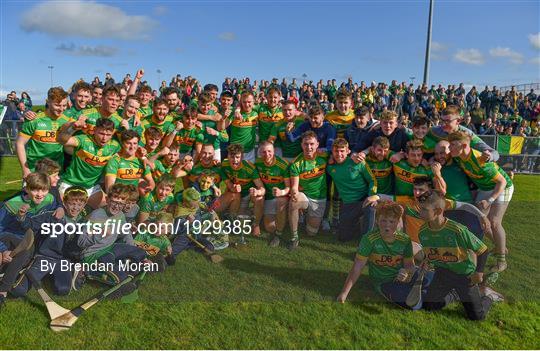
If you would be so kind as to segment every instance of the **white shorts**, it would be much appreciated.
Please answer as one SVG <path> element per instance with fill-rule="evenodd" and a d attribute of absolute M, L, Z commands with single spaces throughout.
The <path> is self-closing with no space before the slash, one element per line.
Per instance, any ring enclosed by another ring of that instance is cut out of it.
<path fill-rule="evenodd" d="M 252 163 L 255 163 L 256 157 L 256 149 L 254 149 L 249 152 L 243 154 L 243 159 Z"/>
<path fill-rule="evenodd" d="M 511 201 L 513 195 L 514 189 L 514 185 L 512 185 L 504 190 L 499 197 L 494 200 L 494 203 L 506 203 Z M 488 191 L 478 190 L 477 193 L 475 201 L 476 202 L 489 199 L 494 191 Z"/>
<path fill-rule="evenodd" d="M 298 192 L 298 202 L 303 203 L 302 209 L 307 209 L 307 217 L 323 218 L 326 207 L 327 199 L 312 199 L 306 196 L 303 192 Z"/>
<path fill-rule="evenodd" d="M 58 188 L 60 196 L 62 197 L 64 196 L 64 192 L 70 187 L 75 186 L 64 181 L 60 181 L 59 184 Z M 95 194 L 102 191 L 101 185 L 97 184 L 93 186 L 93 187 L 85 189 L 88 195 L 88 197 L 90 197 Z"/>

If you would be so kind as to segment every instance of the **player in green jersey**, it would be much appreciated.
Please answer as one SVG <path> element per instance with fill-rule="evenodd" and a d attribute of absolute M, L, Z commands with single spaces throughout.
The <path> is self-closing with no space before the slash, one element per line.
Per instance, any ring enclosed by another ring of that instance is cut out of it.
<path fill-rule="evenodd" d="M 273 144 L 265 139 L 259 146 L 260 159 L 258 157 L 255 164 L 261 180 L 265 187 L 264 216 L 263 220 L 265 230 L 272 235 L 269 242 L 270 246 L 275 247 L 279 245 L 280 239 L 286 224 L 286 218 L 288 202 L 288 196 L 290 188 L 288 162 L 275 155 Z"/>
<path fill-rule="evenodd" d="M 266 95 L 267 100 L 267 104 L 263 104 L 259 106 L 258 110 L 259 128 L 258 132 L 260 141 L 268 140 L 268 139 L 271 134 L 272 127 L 278 123 L 283 120 L 284 116 L 281 107 L 279 107 L 279 103 L 282 97 L 281 92 L 278 88 L 271 87 L 268 91 Z"/>
<path fill-rule="evenodd" d="M 163 91 L 161 96 L 165 99 L 169 108 L 169 116 L 173 122 L 180 121 L 182 120 L 183 112 L 179 95 L 177 88 L 171 87 L 166 87 Z"/>
<path fill-rule="evenodd" d="M 441 140 L 435 147 L 434 160 L 442 165 L 441 174 L 446 183 L 446 197 L 453 200 L 470 203 L 473 203 L 473 197 L 471 192 L 470 181 L 457 162 L 451 158 L 449 146 L 451 144 L 445 140 Z"/>
<path fill-rule="evenodd" d="M 429 159 L 433 155 L 436 142 L 431 138 L 426 137 L 429 131 L 430 125 L 430 121 L 423 115 L 417 115 L 413 121 L 412 128 L 412 132 L 407 133 L 409 140 L 414 140 L 414 139 L 422 141 L 423 145 L 424 158 Z"/>
<path fill-rule="evenodd" d="M 214 176 L 214 183 L 219 186 L 224 177 L 221 168 L 221 164 L 214 159 L 215 152 L 214 148 L 212 144 L 204 144 L 201 149 L 199 161 L 195 165 L 191 164 L 187 164 L 185 169 L 188 173 L 188 177 L 183 177 L 184 185 L 184 189 L 186 189 L 194 184 L 202 173 L 212 173 Z"/>
<path fill-rule="evenodd" d="M 383 194 L 392 195 L 394 182 L 393 171 L 393 165 L 389 158 L 394 154 L 390 150 L 390 144 L 388 138 L 380 136 L 375 138 L 368 154 L 365 159 L 377 181 L 377 194 Z"/>
<path fill-rule="evenodd" d="M 145 130 L 151 127 L 156 127 L 163 133 L 164 137 L 162 143 L 163 146 L 168 146 L 173 143 L 174 138 L 174 134 L 175 126 L 173 122 L 167 119 L 168 113 L 168 106 L 164 99 L 156 99 L 153 104 L 153 114 L 149 117 L 141 122 L 141 126 L 143 130 Z M 143 134 L 142 142 L 145 143 L 144 132 Z"/>
<path fill-rule="evenodd" d="M 248 211 L 249 202 L 252 202 L 254 218 L 252 225 L 252 233 L 255 237 L 260 235 L 260 222 L 262 218 L 264 206 L 265 187 L 260 178 L 257 169 L 252 163 L 243 159 L 243 149 L 241 144 L 230 144 L 228 148 L 228 158 L 222 162 L 222 173 L 224 177 L 226 188 L 225 192 L 220 199 L 220 204 L 219 213 L 229 210 L 230 215 L 234 218 L 239 214 L 246 215 Z"/>
<path fill-rule="evenodd" d="M 138 223 L 150 222 L 154 222 L 160 212 L 168 212 L 172 214 L 174 211 L 174 204 L 175 202 L 173 192 L 175 187 L 176 181 L 171 175 L 165 174 L 157 181 L 155 190 L 147 194 L 139 200 L 140 211 L 137 220 Z"/>
<path fill-rule="evenodd" d="M 411 242 L 407 235 L 397 229 L 403 210 L 399 204 L 391 201 L 381 201 L 377 207 L 377 228 L 362 237 L 353 265 L 347 277 L 342 290 L 337 299 L 339 303 L 344 303 L 350 291 L 360 276 L 365 266 L 369 266 L 369 278 L 377 291 L 390 301 L 403 307 L 415 310 L 420 308 L 422 304 L 421 299 L 415 307 L 408 307 L 405 302 L 409 292 L 416 279 Z M 424 278 L 423 284 L 427 285 L 428 278 Z"/>
<path fill-rule="evenodd" d="M 234 117 L 235 108 L 233 107 L 234 101 L 234 97 L 232 91 L 226 90 L 221 93 L 219 102 L 218 111 L 223 117 L 224 123 L 227 133 L 230 137 L 231 133 L 230 128 L 230 123 Z M 227 150 L 228 142 L 221 142 L 220 148 L 221 154 L 220 160 L 227 158 Z"/>
<path fill-rule="evenodd" d="M 407 159 L 399 161 L 393 165 L 393 171 L 395 178 L 395 196 L 413 196 L 413 187 L 414 179 L 423 176 L 428 176 L 433 179 L 436 189 L 444 191 L 446 190 L 446 184 L 440 173 L 441 168 L 440 164 L 434 164 L 429 168 L 423 165 L 423 143 L 419 140 L 412 140 L 407 143 Z"/>
<path fill-rule="evenodd" d="M 82 114 L 79 116 L 78 121 L 84 121 L 85 123 L 84 133 L 89 135 L 93 134 L 96 122 L 99 118 L 108 118 L 112 120 L 116 129 L 118 128 L 122 119 L 116 112 L 119 106 L 120 100 L 120 89 L 116 86 L 112 85 L 104 88 L 100 106 L 90 108 L 83 110 Z"/>
<path fill-rule="evenodd" d="M 87 105 L 88 108 L 96 107 L 100 106 L 103 94 L 103 87 L 101 84 L 93 87 L 92 92 L 92 99 L 91 104 Z"/>
<path fill-rule="evenodd" d="M 337 238 L 341 241 L 348 241 L 356 238 L 373 229 L 375 212 L 373 207 L 379 198 L 377 194 L 377 181 L 368 164 L 364 162 L 357 163 L 348 156 L 350 151 L 348 142 L 343 138 L 338 138 L 333 142 L 332 151 L 333 163 L 327 165 L 327 174 L 332 178 L 342 200 L 339 211 L 340 216 L 337 231 Z M 358 220 L 363 217 L 362 223 Z"/>
<path fill-rule="evenodd" d="M 236 108 L 234 117 L 230 124 L 231 128 L 230 144 L 241 144 L 244 150 L 244 160 L 251 162 L 255 162 L 255 153 L 256 130 L 258 123 L 258 113 L 253 110 L 254 104 L 254 95 L 250 92 L 244 92 L 240 98 L 240 108 Z"/>
<path fill-rule="evenodd" d="M 184 110 L 182 120 L 175 123 L 174 138 L 174 142 L 179 146 L 180 158 L 183 159 L 187 155 L 194 157 L 196 160 L 199 156 L 200 152 L 204 140 L 204 136 L 201 129 L 196 126 L 198 113 L 196 109 L 191 107 Z"/>
<path fill-rule="evenodd" d="M 146 120 L 150 118 L 154 112 L 153 109 L 151 102 L 152 96 L 152 89 L 148 86 L 141 86 L 137 94 L 138 97 L 140 102 L 139 112 L 141 115 L 143 120 Z"/>
<path fill-rule="evenodd" d="M 421 216 L 426 222 L 420 229 L 419 237 L 426 259 L 435 266 L 435 274 L 426 294 L 423 307 L 428 310 L 439 310 L 445 307 L 454 290 L 462 303 L 468 318 L 472 320 L 481 320 L 485 318 L 494 300 L 494 292 L 487 290 L 487 294 L 481 294 L 479 285 L 483 280 L 483 273 L 488 254 L 488 250 L 485 244 L 473 234 L 465 226 L 444 217 L 445 200 L 444 194 L 439 191 L 435 190 L 426 193 L 419 198 Z"/>
<path fill-rule="evenodd" d="M 115 183 L 130 184 L 139 187 L 142 197 L 146 193 L 154 189 L 155 185 L 150 168 L 145 164 L 144 160 L 146 156 L 137 155 L 139 139 L 138 134 L 132 130 L 126 130 L 121 133 L 120 141 L 121 145 L 121 150 L 109 160 L 105 169 L 104 180 L 105 191 L 109 191 Z M 140 181 L 144 179 L 146 183 Z"/>
<path fill-rule="evenodd" d="M 141 124 L 141 117 L 138 111 L 140 105 L 138 97 L 134 95 L 130 95 L 125 98 L 124 108 L 121 115 L 121 119 L 118 128 L 118 136 L 124 130 L 135 130 L 141 137 L 143 130 Z"/>
<path fill-rule="evenodd" d="M 286 101 L 282 103 L 283 120 L 273 124 L 267 141 L 274 142 L 276 155 L 280 156 L 288 162 L 292 162 L 298 155 L 302 153 L 301 139 L 290 142 L 286 134 L 288 123 L 293 123 L 292 129 L 295 129 L 304 122 L 304 117 L 303 113 L 299 113 L 296 109 L 295 103 L 292 101 Z"/>
<path fill-rule="evenodd" d="M 500 272 L 506 269 L 506 232 L 502 225 L 502 221 L 505 213 L 512 198 L 514 187 L 512 182 L 506 173 L 494 162 L 484 162 L 485 158 L 478 151 L 471 149 L 471 138 L 469 134 L 465 132 L 456 132 L 449 135 L 450 147 L 450 151 L 452 156 L 467 175 L 479 188 L 475 200 L 477 207 L 486 213 L 491 223 L 495 244 L 495 250 L 497 262 L 495 266 L 490 267 L 490 271 Z"/>
<path fill-rule="evenodd" d="M 183 169 L 185 165 L 184 162 L 179 160 L 179 148 L 177 144 L 173 144 L 169 150 L 169 153 L 165 155 L 160 159 L 156 160 L 153 164 L 149 162 L 147 162 L 151 169 L 154 180 L 156 182 L 165 174 L 169 175 L 176 179 L 183 177 L 188 174 Z"/>
<path fill-rule="evenodd" d="M 312 236 L 317 234 L 323 217 L 326 206 L 327 185 L 326 178 L 326 169 L 328 156 L 318 154 L 319 143 L 317 139 L 317 135 L 312 131 L 304 132 L 302 139 L 302 145 L 303 153 L 296 158 L 290 166 L 290 180 L 291 184 L 289 212 L 289 223 L 292 234 L 292 239 L 289 246 L 291 250 L 297 249 L 299 241 L 298 230 L 299 210 L 307 210 L 306 229 L 307 235 Z"/>
<path fill-rule="evenodd" d="M 102 177 L 103 171 L 110 158 L 120 150 L 120 145 L 116 141 L 112 139 L 115 129 L 114 124 L 110 119 L 102 118 L 96 121 L 96 125 L 93 136 L 89 136 L 84 134 L 73 136 L 74 131 L 84 129 L 84 121 L 79 120 L 75 122 L 66 123 L 58 133 L 57 140 L 65 146 L 74 148 L 73 160 L 61 178 L 61 182 L 59 186 L 60 195 L 63 196 L 64 191 L 68 188 L 74 185 L 81 186 L 86 189 L 89 197 L 87 204 L 93 208 L 97 208 L 101 206 L 105 195 L 98 183 Z"/>
<path fill-rule="evenodd" d="M 345 131 L 351 124 L 355 117 L 354 112 L 352 109 L 352 96 L 348 91 L 344 90 L 345 91 L 339 91 L 336 95 L 336 110 L 328 113 L 324 118 L 331 123 L 336 129 L 338 137 L 343 137 Z"/>
<path fill-rule="evenodd" d="M 226 142 L 230 139 L 225 128 L 225 122 L 220 114 L 215 111 L 213 103 L 214 103 L 213 99 L 209 93 L 204 93 L 199 96 L 198 113 L 198 118 L 201 124 L 201 129 L 203 136 L 203 144 L 214 144 L 215 154 L 214 158 L 218 161 L 221 161 L 221 157 L 220 146 L 222 142 Z"/>
<path fill-rule="evenodd" d="M 22 126 L 16 142 L 16 149 L 17 155 L 22 171 L 22 177 L 24 178 L 34 170 L 35 164 L 37 160 L 47 157 L 57 162 L 62 166 L 64 156 L 63 151 L 63 147 L 56 139 L 59 128 L 72 120 L 63 115 L 67 105 L 67 98 L 68 94 L 61 88 L 49 88 L 47 100 L 47 110 L 43 113 L 39 113 L 35 119 L 29 121 L 25 121 Z"/>
<path fill-rule="evenodd" d="M 73 100 L 74 103 L 73 106 L 65 111 L 63 114 L 73 119 L 78 119 L 78 118 L 91 101 L 92 98 L 91 93 L 92 88 L 89 84 L 83 81 L 81 81 L 74 84 L 72 88 Z"/>

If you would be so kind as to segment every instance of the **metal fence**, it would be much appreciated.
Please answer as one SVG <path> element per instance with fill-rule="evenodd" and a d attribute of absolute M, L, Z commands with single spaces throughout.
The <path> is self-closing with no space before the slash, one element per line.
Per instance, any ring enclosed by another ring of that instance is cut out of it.
<path fill-rule="evenodd" d="M 536 92 L 534 93 L 539 93 L 540 91 L 540 82 L 536 82 L 538 83 L 519 84 L 513 85 L 514 89 L 519 93 L 521 92 L 525 95 L 529 93 L 532 88 Z M 500 91 L 504 93 L 506 91 L 510 91 L 512 87 L 513 86 L 502 86 L 501 88 L 500 86 Z"/>
<path fill-rule="evenodd" d="M 503 169 L 517 173 L 540 174 L 540 138 L 536 137 L 526 137 L 521 155 L 501 155 L 498 163 Z M 0 155 L 5 156 L 15 156 L 15 141 L 17 137 L 19 129 L 22 124 L 20 121 L 3 121 L 0 127 Z M 491 147 L 497 149 L 498 138 L 494 135 L 480 135 L 479 137 Z"/>

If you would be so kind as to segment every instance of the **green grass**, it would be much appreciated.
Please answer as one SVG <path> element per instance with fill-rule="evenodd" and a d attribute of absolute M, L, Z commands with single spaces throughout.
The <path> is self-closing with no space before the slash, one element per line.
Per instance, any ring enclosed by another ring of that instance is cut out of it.
<path fill-rule="evenodd" d="M 229 249 L 222 252 L 225 262 L 215 266 L 195 252 L 186 252 L 178 256 L 176 265 L 161 274 L 148 276 L 141 287 L 139 301 L 129 306 L 116 301 L 104 301 L 83 315 L 71 330 L 63 334 L 55 334 L 48 327 L 47 313 L 38 295 L 33 291 L 26 300 L 10 300 L 0 315 L 0 347 L 6 349 L 16 348 L 81 349 L 183 348 L 206 349 L 224 348 L 257 349 L 265 348 L 340 349 L 360 348 L 381 349 L 419 348 L 424 349 L 497 349 L 538 348 L 540 297 L 538 282 L 540 257 L 538 240 L 539 178 L 532 176 L 515 176 L 516 190 L 504 223 L 508 233 L 509 267 L 495 287 L 506 296 L 507 302 L 495 305 L 484 322 L 465 321 L 462 306 L 455 304 L 439 313 L 411 312 L 396 308 L 386 303 L 372 291 L 366 276 L 361 277 L 351 293 L 349 301 L 343 305 L 333 302 L 340 290 L 351 265 L 355 249 L 355 244 L 339 244 L 327 237 L 301 240 L 301 249 L 292 253 L 283 248 L 269 249 L 263 239 L 250 239 L 248 251 Z M 4 159 L 0 181 L 3 198 L 17 191 L 21 183 L 4 184 L 21 178 L 16 159 Z M 83 290 L 62 298 L 53 296 L 62 306 L 73 308 L 100 290 L 97 285 L 87 284 Z"/>

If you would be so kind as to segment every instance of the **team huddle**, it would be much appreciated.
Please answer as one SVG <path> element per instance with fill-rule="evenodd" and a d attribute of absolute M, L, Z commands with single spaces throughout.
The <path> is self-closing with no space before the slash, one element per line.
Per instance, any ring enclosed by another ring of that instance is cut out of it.
<path fill-rule="evenodd" d="M 75 83 L 69 94 L 61 86 L 49 89 L 45 113 L 27 112 L 16 145 L 24 182 L 22 192 L 5 201 L 0 210 L 0 306 L 9 294 L 18 298 L 50 276 L 55 294 L 64 295 L 81 288 L 87 278 L 113 286 L 142 272 L 145 264 L 155 264 L 159 271 L 175 264 L 175 256 L 190 248 L 210 252 L 248 244 L 244 236 L 268 236 L 269 248 L 284 245 L 291 251 L 301 249 L 300 237 L 328 233 L 340 241 L 359 241 L 357 256 L 337 301 L 344 302 L 366 264 L 375 289 L 389 301 L 409 309 L 439 310 L 452 301 L 461 301 L 470 320 L 484 319 L 492 303 L 504 298 L 488 286 L 507 266 L 506 234 L 501 222 L 514 192 L 512 180 L 496 163 L 499 154 L 461 124 L 458 106 L 449 105 L 441 112 L 441 125 L 433 126 L 427 117 L 418 112 L 410 129 L 399 126 L 397 113 L 385 110 L 375 119 L 367 106 L 354 109 L 351 94 L 344 90 L 336 93 L 335 111 L 327 112 L 315 104 L 305 113 L 297 110 L 295 101 L 282 99 L 281 90 L 271 87 L 265 91 L 265 103 L 256 104 L 253 92 L 243 91 L 237 99 L 230 90 L 219 93 L 216 85 L 210 84 L 184 108 L 175 89 L 166 87 L 157 98 L 148 86 L 138 86 L 144 73 L 141 69 L 128 89 L 106 84 L 97 97 L 92 86 L 84 82 Z M 71 234 L 66 231 L 53 236 L 43 234 L 43 223 L 89 223 L 103 225 L 111 221 L 132 224 L 127 233 L 110 226 L 99 236 L 88 229 Z M 29 231 L 36 237 L 31 248 L 16 250 Z M 126 295 L 138 287 L 134 280 L 117 291 L 116 296 Z M 60 263 L 86 263 L 83 270 L 62 270 Z M 169 229 L 155 233 L 145 230 L 153 222 Z M 489 251 L 483 239 L 492 243 L 493 264 L 487 265 Z M 66 108 L 70 98 L 74 106 Z M 410 297 L 418 289 L 417 298 Z"/>

